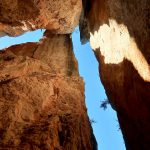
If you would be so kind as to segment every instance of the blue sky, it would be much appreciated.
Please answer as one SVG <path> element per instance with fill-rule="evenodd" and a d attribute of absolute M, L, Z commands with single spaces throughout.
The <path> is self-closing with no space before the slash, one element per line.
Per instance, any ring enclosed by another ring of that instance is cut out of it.
<path fill-rule="evenodd" d="M 80 75 L 83 77 L 85 84 L 85 90 L 86 104 L 88 111 L 89 118 L 94 120 L 97 122 L 92 124 L 95 136 L 97 140 L 98 146 L 98 150 L 125 150 L 125 147 L 121 132 L 120 132 L 118 123 L 115 111 L 109 106 L 108 107 L 105 111 L 101 108 L 100 107 L 101 101 L 102 101 L 107 98 L 105 92 L 105 91 L 100 81 L 99 76 L 98 68 L 98 64 L 93 52 L 90 47 L 89 43 L 85 44 L 86 45 L 81 45 L 79 32 L 78 27 L 72 35 L 73 44 L 74 50 L 75 55 L 78 61 Z M 0 40 L 0 49 L 7 47 L 11 45 L 28 42 L 34 42 L 38 41 L 42 37 L 43 33 L 44 30 L 39 30 L 32 32 L 28 32 L 21 36 L 17 37 L 1 37 Z"/>

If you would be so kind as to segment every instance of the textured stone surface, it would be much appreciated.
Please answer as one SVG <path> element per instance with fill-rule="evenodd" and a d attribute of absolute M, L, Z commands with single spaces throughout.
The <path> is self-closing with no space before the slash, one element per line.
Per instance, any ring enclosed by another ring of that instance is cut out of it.
<path fill-rule="evenodd" d="M 56 33 L 66 34 L 67 33 L 71 33 L 73 30 L 77 25 L 79 20 L 80 14 L 82 8 L 82 4 L 81 0 L 29 0 L 0 0 L 0 36 L 8 35 L 11 36 L 16 36 L 21 34 L 27 31 L 38 29 L 42 29 L 40 28 L 51 30 L 51 32 Z"/>
<path fill-rule="evenodd" d="M 97 150 L 97 145 L 92 130 L 87 114 L 84 99 L 84 84 L 82 78 L 79 77 L 77 64 L 72 49 L 72 44 L 69 35 L 52 35 L 48 32 L 46 32 L 42 40 L 38 43 L 29 43 L 13 46 L 2 51 L 0 51 L 0 149 L 17 150 L 23 149 L 28 150 Z"/>
<path fill-rule="evenodd" d="M 150 146 L 150 137 L 149 139 L 150 131 L 150 43 L 150 1 L 146 0 L 141 1 L 139 0 L 93 0 L 83 0 L 84 8 L 80 24 L 81 34 L 82 40 L 84 43 L 86 39 L 90 39 L 91 46 L 95 52 L 98 61 L 100 65 L 100 77 L 105 88 L 108 97 L 113 107 L 117 112 L 119 121 L 124 137 L 127 150 L 148 150 Z"/>

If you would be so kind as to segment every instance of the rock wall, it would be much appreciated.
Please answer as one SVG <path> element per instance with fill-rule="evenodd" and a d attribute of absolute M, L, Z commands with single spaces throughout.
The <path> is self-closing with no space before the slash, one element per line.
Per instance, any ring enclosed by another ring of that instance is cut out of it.
<path fill-rule="evenodd" d="M 4 50 L 0 51 L 0 136 L 0 149 L 17 150 L 23 149 L 24 150 L 97 150 L 97 144 L 88 118 L 84 98 L 84 84 L 82 78 L 79 76 L 77 63 L 72 50 L 72 43 L 69 35 L 52 35 L 50 31 L 46 31 L 39 43 L 29 43 L 12 46 Z"/>
<path fill-rule="evenodd" d="M 100 77 L 104 86 L 109 100 L 112 106 L 117 112 L 118 117 L 121 129 L 124 137 L 127 150 L 148 150 L 150 146 L 150 137 L 149 139 L 150 131 L 150 0 L 144 0 L 142 1 L 138 0 L 83 0 L 84 8 L 81 19 L 80 23 L 81 37 L 81 41 L 85 43 L 88 38 L 90 41 L 91 47 L 92 47 L 98 60 L 99 64 Z"/>
<path fill-rule="evenodd" d="M 82 0 L 18 0 L 0 0 L 0 36 L 17 36 L 22 34 L 25 32 L 40 29 L 47 29 L 39 43 L 28 43 L 12 46 L 6 49 L 0 51 L 0 149 L 13 150 L 93 150 L 97 150 L 97 145 L 87 113 L 84 98 L 84 83 L 78 72 L 78 65 L 73 53 L 72 44 L 69 33 L 71 33 L 78 24 L 82 7 Z"/>

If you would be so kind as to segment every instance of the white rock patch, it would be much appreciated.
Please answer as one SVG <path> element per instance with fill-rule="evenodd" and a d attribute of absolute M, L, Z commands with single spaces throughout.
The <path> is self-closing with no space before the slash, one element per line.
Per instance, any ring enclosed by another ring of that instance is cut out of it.
<path fill-rule="evenodd" d="M 96 50 L 96 49 L 100 48 L 100 51 L 103 56 L 104 56 L 104 60 L 106 64 L 117 64 L 122 62 L 125 58 L 130 61 L 138 72 L 141 77 L 146 81 L 150 82 L 150 69 L 149 65 L 139 49 L 136 44 L 134 40 L 130 35 L 127 28 L 124 24 L 118 24 L 115 20 L 111 19 L 109 21 L 109 25 L 107 24 L 103 24 L 103 25 L 99 27 L 99 30 L 94 32 L 94 34 L 90 33 L 90 42 L 92 49 Z"/>

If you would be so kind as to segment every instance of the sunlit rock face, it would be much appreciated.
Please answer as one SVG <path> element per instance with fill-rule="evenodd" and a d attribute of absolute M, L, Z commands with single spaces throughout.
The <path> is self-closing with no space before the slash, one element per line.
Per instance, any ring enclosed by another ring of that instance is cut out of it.
<path fill-rule="evenodd" d="M 134 38 L 130 37 L 128 30 L 126 26 L 122 24 L 118 24 L 115 20 L 109 20 L 109 25 L 105 24 L 101 25 L 97 32 L 96 30 L 93 35 L 91 32 L 90 35 L 90 43 L 93 50 L 99 49 L 102 56 L 104 56 L 104 60 L 105 64 L 117 64 L 121 63 L 125 59 L 129 60 L 133 65 L 135 69 L 136 69 L 143 80 L 150 82 L 150 68 L 148 63 L 143 55 L 135 42 Z"/>
<path fill-rule="evenodd" d="M 150 13 L 150 1 L 144 0 L 143 1 L 137 0 L 106 0 L 108 1 L 100 0 L 83 0 L 84 7 L 80 24 L 81 36 L 84 42 L 86 38 L 89 39 L 91 46 L 94 51 L 96 56 L 99 63 L 100 77 L 105 88 L 108 97 L 114 109 L 117 111 L 118 117 L 125 141 L 126 146 L 127 150 L 134 150 L 149 149 L 150 145 L 150 140 L 149 136 L 150 132 L 150 110 L 150 50 Z"/>
<path fill-rule="evenodd" d="M 21 34 L 27 31 L 38 29 L 42 29 L 40 28 L 51 30 L 51 32 L 60 34 L 71 33 L 73 30 L 77 25 L 79 20 L 80 14 L 82 8 L 82 4 L 81 0 L 62 0 L 64 1 L 58 0 L 1 0 L 0 3 L 0 36 L 8 35 L 11 36 L 16 36 Z"/>
<path fill-rule="evenodd" d="M 84 99 L 84 84 L 82 78 L 79 77 L 77 63 L 73 53 L 71 40 L 69 35 L 51 35 L 50 32 L 46 32 L 44 36 L 39 43 L 29 43 L 13 46 L 4 50 L 0 51 L 0 149 L 20 150 L 18 149 L 28 150 L 97 150 L 97 145 L 92 130 L 87 114 Z"/>

